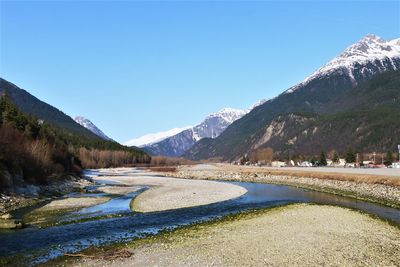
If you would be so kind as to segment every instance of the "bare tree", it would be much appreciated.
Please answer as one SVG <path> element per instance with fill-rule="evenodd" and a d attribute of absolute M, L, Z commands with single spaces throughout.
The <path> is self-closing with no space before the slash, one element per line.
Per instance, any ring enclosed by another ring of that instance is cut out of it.
<path fill-rule="evenodd" d="M 269 148 L 261 148 L 256 150 L 252 152 L 250 157 L 251 159 L 251 161 L 261 164 L 265 165 L 266 164 L 271 163 L 273 159 L 274 153 L 272 148 L 268 147 Z"/>

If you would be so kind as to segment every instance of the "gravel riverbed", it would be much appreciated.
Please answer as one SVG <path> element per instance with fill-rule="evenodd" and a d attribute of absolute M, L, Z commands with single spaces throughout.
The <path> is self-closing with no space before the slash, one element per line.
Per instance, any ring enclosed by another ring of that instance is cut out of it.
<path fill-rule="evenodd" d="M 400 261 L 400 229 L 387 223 L 356 211 L 338 207 L 303 204 L 297 204 L 265 211 L 245 214 L 235 219 L 218 221 L 210 224 L 203 224 L 177 230 L 160 236 L 134 242 L 126 245 L 123 249 L 119 248 L 112 253 L 119 253 L 123 250 L 130 257 L 107 260 L 99 258 L 85 258 L 68 263 L 75 266 L 397 266 Z"/>
<path fill-rule="evenodd" d="M 223 201 L 235 198 L 245 194 L 247 190 L 241 186 L 213 181 L 205 181 L 181 179 L 165 177 L 152 172 L 132 172 L 124 176 L 108 176 L 107 173 L 95 179 L 99 181 L 104 180 L 111 180 L 116 181 L 129 187 L 142 186 L 148 186 L 150 188 L 135 198 L 131 203 L 131 207 L 134 211 L 141 212 L 149 212 L 169 210 L 188 207 L 200 206 Z"/>
<path fill-rule="evenodd" d="M 249 169 L 242 169 L 235 166 L 217 166 L 204 165 L 203 168 L 200 164 L 195 166 L 183 166 L 178 168 L 176 172 L 168 173 L 170 176 L 189 179 L 216 180 L 237 181 L 249 182 L 266 183 L 290 185 L 300 187 L 326 192 L 379 202 L 393 207 L 400 208 L 400 186 L 387 185 L 378 183 L 372 183 L 330 179 L 322 179 L 303 176 L 287 175 L 276 175 L 263 170 L 255 168 Z"/>

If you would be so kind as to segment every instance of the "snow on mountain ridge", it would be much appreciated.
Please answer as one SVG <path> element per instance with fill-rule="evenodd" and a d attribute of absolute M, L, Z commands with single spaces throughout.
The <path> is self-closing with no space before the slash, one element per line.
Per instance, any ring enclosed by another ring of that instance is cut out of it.
<path fill-rule="evenodd" d="M 195 143 L 204 138 L 215 138 L 219 136 L 231 123 L 245 115 L 249 111 L 230 108 L 225 108 L 207 116 L 202 122 L 179 133 L 147 146 L 142 146 L 146 151 L 153 155 L 173 156 L 173 157 L 182 155 L 195 144 Z"/>
<path fill-rule="evenodd" d="M 89 130 L 96 135 L 105 140 L 113 140 L 110 138 L 105 134 L 94 124 L 88 119 L 82 116 L 76 116 L 74 119 L 77 123 Z"/>
<path fill-rule="evenodd" d="M 229 123 L 231 123 L 240 118 L 248 112 L 245 110 L 230 108 L 224 108 L 219 111 L 211 114 L 207 116 L 205 120 L 215 117 L 219 117 L 223 119 Z"/>
<path fill-rule="evenodd" d="M 124 142 L 123 144 L 127 146 L 133 146 L 142 147 L 150 145 L 161 141 L 167 138 L 175 135 L 180 133 L 181 132 L 190 128 L 193 128 L 190 126 L 186 126 L 188 127 L 178 128 L 174 128 L 167 131 L 160 132 L 147 134 L 137 138 Z"/>
<path fill-rule="evenodd" d="M 217 112 L 213 113 L 208 116 L 199 124 L 193 127 L 193 136 L 194 140 L 198 141 L 203 138 L 215 138 L 219 136 L 229 125 L 238 119 L 244 116 L 249 111 L 231 108 L 223 108 Z"/>
<path fill-rule="evenodd" d="M 400 38 L 387 41 L 373 34 L 368 34 L 358 42 L 348 47 L 338 56 L 334 58 L 305 79 L 301 83 L 290 88 L 283 93 L 292 93 L 297 89 L 305 85 L 313 79 L 329 74 L 339 69 L 343 69 L 348 72 L 349 77 L 355 82 L 356 82 L 353 75 L 355 65 L 360 64 L 364 64 L 369 62 L 373 63 L 377 61 L 382 64 L 382 60 L 388 59 L 393 67 L 393 69 L 397 69 L 395 64 L 393 63 L 393 59 L 400 58 Z"/>
<path fill-rule="evenodd" d="M 140 137 L 124 143 L 126 145 L 130 146 L 135 145 L 143 148 L 154 155 L 175 156 L 180 156 L 197 142 L 204 138 L 217 138 L 228 126 L 248 113 L 254 108 L 266 102 L 266 99 L 262 99 L 253 105 L 248 109 L 244 110 L 232 108 L 224 108 L 216 112 L 210 114 L 200 123 L 192 127 L 180 128 L 175 128 L 177 129 L 176 133 L 171 135 L 175 131 L 161 132 L 169 134 L 162 135 L 159 139 L 152 139 L 156 134 L 151 134 Z"/>
<path fill-rule="evenodd" d="M 219 111 L 211 114 L 206 117 L 203 121 L 195 126 L 191 126 L 180 128 L 176 128 L 163 132 L 148 134 L 128 141 L 124 143 L 124 145 L 141 147 L 150 146 L 171 137 L 179 134 L 182 132 L 190 129 L 192 133 L 193 139 L 197 141 L 205 137 L 215 137 L 220 134 L 221 129 L 211 129 L 211 127 L 217 127 L 215 124 L 218 123 L 223 124 L 223 128 L 232 123 L 232 122 L 246 114 L 247 112 L 243 110 L 231 108 L 224 108 Z M 214 124 L 213 126 L 210 125 Z"/>

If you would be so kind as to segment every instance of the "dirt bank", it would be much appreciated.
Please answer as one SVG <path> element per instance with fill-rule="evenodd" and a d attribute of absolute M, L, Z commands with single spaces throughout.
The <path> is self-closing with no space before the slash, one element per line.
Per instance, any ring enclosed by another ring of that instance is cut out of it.
<path fill-rule="evenodd" d="M 14 218 L 11 214 L 17 210 L 30 207 L 31 206 L 40 205 L 52 200 L 54 197 L 58 197 L 76 191 L 82 191 L 87 186 L 92 184 L 92 182 L 85 179 L 81 179 L 71 175 L 68 180 L 53 182 L 47 185 L 29 185 L 19 188 L 19 192 L 9 192 L 0 194 L 0 229 L 2 228 L 9 229 L 22 227 L 21 218 Z M 57 208 L 52 209 L 56 210 Z"/>

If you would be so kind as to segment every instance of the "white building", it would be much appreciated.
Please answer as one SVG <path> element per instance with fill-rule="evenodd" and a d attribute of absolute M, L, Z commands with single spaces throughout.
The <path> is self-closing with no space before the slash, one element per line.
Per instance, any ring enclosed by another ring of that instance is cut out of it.
<path fill-rule="evenodd" d="M 331 166 L 338 167 L 343 167 L 347 164 L 346 163 L 345 159 L 339 159 L 339 161 L 335 163 L 332 163 Z"/>
<path fill-rule="evenodd" d="M 400 162 L 393 162 L 392 164 L 392 168 L 395 168 L 400 169 Z"/>
<path fill-rule="evenodd" d="M 312 166 L 311 162 L 307 161 L 302 161 L 304 162 L 301 162 L 300 166 L 303 167 L 312 167 Z"/>
<path fill-rule="evenodd" d="M 285 167 L 286 165 L 286 163 L 281 161 L 273 161 L 272 163 L 271 161 L 271 166 L 274 167 Z"/>

